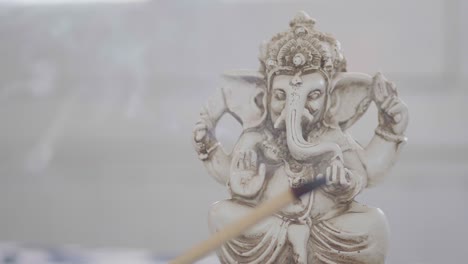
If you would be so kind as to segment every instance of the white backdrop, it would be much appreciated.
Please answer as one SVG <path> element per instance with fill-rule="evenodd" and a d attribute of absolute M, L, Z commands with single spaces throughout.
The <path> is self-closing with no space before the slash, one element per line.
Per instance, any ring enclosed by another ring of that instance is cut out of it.
<path fill-rule="evenodd" d="M 0 4 L 0 240 L 29 242 L 45 245 L 78 244 L 90 247 L 117 247 L 146 248 L 161 254 L 173 254 L 208 236 L 207 214 L 210 203 L 227 197 L 226 189 L 209 177 L 193 151 L 190 140 L 192 127 L 205 100 L 220 84 L 220 74 L 225 70 L 243 68 L 257 69 L 258 44 L 287 27 L 288 23 L 298 10 L 304 10 L 317 20 L 317 27 L 336 36 L 341 42 L 349 63 L 349 70 L 372 74 L 380 70 L 397 83 L 401 96 L 410 108 L 409 144 L 386 182 L 361 194 L 359 200 L 382 209 L 388 216 L 392 232 L 389 263 L 461 263 L 468 244 L 468 158 L 468 127 L 466 117 L 468 54 L 464 48 L 468 45 L 467 19 L 468 3 L 461 1 L 426 0 L 289 2 L 283 1 L 166 1 L 123 3 L 22 4 L 9 0 Z M 374 110 L 353 128 L 353 134 L 362 141 L 368 140 L 376 123 Z M 231 146 L 241 129 L 233 120 L 226 119 L 217 133 L 223 142 Z"/>

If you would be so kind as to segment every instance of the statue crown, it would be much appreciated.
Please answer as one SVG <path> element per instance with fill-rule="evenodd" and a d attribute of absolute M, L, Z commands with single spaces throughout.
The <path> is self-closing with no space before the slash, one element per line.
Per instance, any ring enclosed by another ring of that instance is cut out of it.
<path fill-rule="evenodd" d="M 333 36 L 319 31 L 314 28 L 316 21 L 303 11 L 300 11 L 289 23 L 290 27 L 288 31 L 282 32 L 277 34 L 268 42 L 261 46 L 260 51 L 261 70 L 268 79 L 274 74 L 278 74 L 279 72 L 302 73 L 313 70 L 322 70 L 330 77 L 336 72 L 346 71 L 346 62 L 341 50 L 340 44 Z"/>

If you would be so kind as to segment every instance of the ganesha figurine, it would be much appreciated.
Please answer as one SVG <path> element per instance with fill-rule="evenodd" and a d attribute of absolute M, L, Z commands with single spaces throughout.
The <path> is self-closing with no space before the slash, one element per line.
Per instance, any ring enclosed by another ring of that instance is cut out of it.
<path fill-rule="evenodd" d="M 395 84 L 389 81 L 380 73 L 370 76 L 366 74 L 347 72 L 346 61 L 338 41 L 331 35 L 318 31 L 315 27 L 315 21 L 303 12 L 299 12 L 290 23 L 289 30 L 276 34 L 272 39 L 261 46 L 259 70 L 229 72 L 224 75 L 225 84 L 206 104 L 194 129 L 193 142 L 197 153 L 211 175 L 220 183 L 227 187 L 231 198 L 212 204 L 209 216 L 209 228 L 213 233 L 255 209 L 257 205 L 268 201 L 288 188 L 296 187 L 320 177 L 326 178 L 326 185 L 302 197 L 260 223 L 247 230 L 240 236 L 224 244 L 216 253 L 222 263 L 384 263 L 389 243 L 389 230 L 386 218 L 382 211 L 356 202 L 355 197 L 366 188 L 375 184 L 384 177 L 395 162 L 402 147 L 406 141 L 405 132 L 408 122 L 408 109 L 398 96 Z M 378 124 L 373 137 L 366 146 L 359 145 L 347 131 L 367 110 L 373 101 L 378 110 Z M 216 138 L 215 132 L 218 121 L 226 113 L 232 115 L 241 125 L 243 130 L 231 153 L 226 152 Z"/>

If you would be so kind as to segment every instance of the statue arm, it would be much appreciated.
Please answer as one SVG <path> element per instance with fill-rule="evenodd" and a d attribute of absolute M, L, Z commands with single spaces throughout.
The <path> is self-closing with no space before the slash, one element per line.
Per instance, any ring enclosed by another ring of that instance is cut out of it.
<path fill-rule="evenodd" d="M 347 180 L 349 186 L 341 189 L 339 197 L 337 195 L 338 202 L 344 203 L 348 202 L 352 200 L 366 187 L 367 183 L 367 173 L 355 149 L 351 149 L 343 152 L 344 166 Z"/>
<path fill-rule="evenodd" d="M 364 150 L 365 162 L 365 166 L 367 171 L 368 177 L 368 186 L 373 186 L 383 180 L 383 179 L 395 163 L 404 144 L 404 141 L 398 142 L 397 140 L 396 142 L 388 140 L 377 134 L 376 133 L 371 140 Z"/>
<path fill-rule="evenodd" d="M 249 152 L 255 152 L 255 155 L 259 151 L 258 144 L 264 140 L 263 134 L 253 131 L 248 132 L 244 132 L 240 137 L 237 142 L 233 152 L 231 154 L 227 154 L 223 148 L 220 142 L 219 143 L 213 135 L 211 138 L 212 143 L 207 143 L 210 147 L 205 153 L 199 154 L 200 159 L 202 160 L 205 167 L 211 176 L 220 183 L 226 185 L 230 180 L 231 168 L 233 157 L 237 160 L 240 158 L 239 155 Z M 255 159 L 255 163 L 257 163 L 256 158 Z"/>
<path fill-rule="evenodd" d="M 223 115 L 227 114 L 231 115 L 242 124 L 244 131 L 258 126 L 263 120 L 266 114 L 263 107 L 257 106 L 257 99 L 261 99 L 264 93 L 261 83 L 263 76 L 259 76 L 258 72 L 235 72 L 224 76 L 226 80 L 224 86 L 217 91 L 208 101 L 203 108 L 200 114 L 200 118 L 195 127 L 193 135 L 193 143 L 199 157 L 203 162 L 210 175 L 221 184 L 228 184 L 231 164 L 234 155 L 231 153 L 226 153 L 216 138 L 215 132 L 217 123 Z M 238 141 L 237 145 L 246 137 L 245 132 Z M 266 100 L 263 97 L 262 103 Z"/>
<path fill-rule="evenodd" d="M 331 193 L 338 203 L 346 203 L 353 200 L 367 185 L 368 175 L 364 164 L 362 161 L 362 154 L 363 150 L 348 134 L 344 137 L 346 140 L 346 144 L 341 145 L 343 153 L 343 162 L 332 162 L 325 175 L 335 180 L 335 182 L 328 185 L 325 189 L 327 192 Z M 342 169 L 333 167 L 342 163 Z M 329 174 L 329 169 L 331 173 L 342 174 L 334 176 Z"/>
<path fill-rule="evenodd" d="M 230 179 L 230 174 L 233 156 L 236 156 L 237 160 L 239 154 L 251 151 L 258 152 L 258 143 L 263 140 L 263 134 L 256 132 L 244 132 L 240 137 L 237 142 L 233 152 L 234 154 L 227 154 L 223 148 L 220 142 L 219 143 L 213 135 L 211 140 L 212 142 L 207 144 L 211 146 L 204 155 L 200 155 L 205 167 L 211 176 L 215 179 L 222 184 L 227 184 Z"/>
<path fill-rule="evenodd" d="M 201 110 L 199 119 L 193 131 L 193 144 L 198 156 L 203 163 L 209 174 L 218 182 L 224 185 L 227 184 L 229 177 L 229 169 L 231 161 L 231 155 L 225 152 L 221 144 L 217 139 L 215 133 L 216 124 L 223 115 L 223 114 L 227 112 L 227 108 L 225 101 L 223 89 L 218 89 L 216 94 L 211 97 Z"/>
<path fill-rule="evenodd" d="M 210 152 L 207 158 L 203 160 L 203 164 L 208 172 L 215 180 L 221 184 L 226 185 L 229 180 L 229 175 L 231 160 L 232 160 L 231 155 L 227 154 L 224 150 L 221 144 L 218 141 L 214 147 L 216 148 Z"/>
<path fill-rule="evenodd" d="M 375 131 L 375 134 L 368 145 L 364 149 L 364 161 L 368 176 L 368 186 L 373 186 L 382 180 L 390 170 L 396 161 L 406 140 L 405 134 L 409 119 L 408 110 L 406 104 L 399 98 L 395 84 L 386 80 L 382 74 L 378 73 L 373 79 L 373 95 L 378 111 L 378 118 L 379 124 Z"/>

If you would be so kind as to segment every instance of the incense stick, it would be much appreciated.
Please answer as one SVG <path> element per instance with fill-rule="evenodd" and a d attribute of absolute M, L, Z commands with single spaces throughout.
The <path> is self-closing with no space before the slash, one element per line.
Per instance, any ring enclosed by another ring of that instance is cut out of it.
<path fill-rule="evenodd" d="M 212 251 L 215 250 L 227 241 L 236 237 L 249 228 L 269 216 L 277 212 L 303 195 L 325 184 L 325 178 L 321 178 L 307 183 L 300 187 L 289 189 L 265 203 L 262 204 L 257 207 L 251 212 L 244 217 L 228 225 L 223 229 L 215 233 L 208 239 L 196 245 L 169 263 L 170 264 L 189 264 L 205 256 Z"/>

